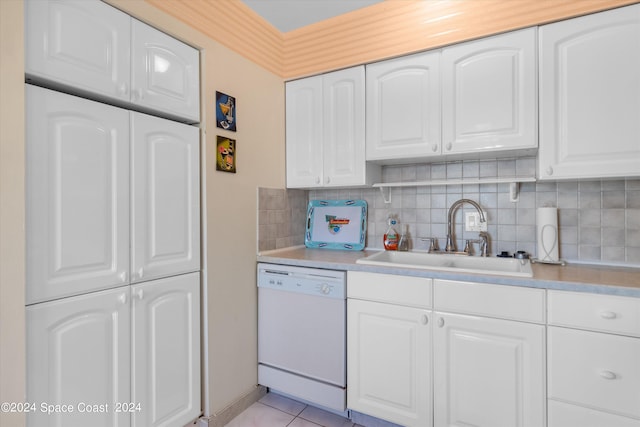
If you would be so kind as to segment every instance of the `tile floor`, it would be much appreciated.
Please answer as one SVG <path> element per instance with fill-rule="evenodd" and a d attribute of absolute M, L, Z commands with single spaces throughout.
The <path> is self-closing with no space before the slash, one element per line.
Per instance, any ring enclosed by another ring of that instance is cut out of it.
<path fill-rule="evenodd" d="M 355 424 L 348 419 L 340 416 L 273 393 L 269 393 L 255 403 L 231 421 L 224 427 L 363 427 Z"/>

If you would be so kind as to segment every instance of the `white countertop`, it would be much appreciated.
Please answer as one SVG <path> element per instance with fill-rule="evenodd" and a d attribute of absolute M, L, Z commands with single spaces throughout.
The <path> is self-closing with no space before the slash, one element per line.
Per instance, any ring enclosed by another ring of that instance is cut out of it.
<path fill-rule="evenodd" d="M 356 260 L 378 252 L 369 250 L 361 251 L 318 249 L 308 249 L 304 245 L 260 253 L 257 257 L 258 262 L 339 270 L 366 271 L 382 273 L 446 279 L 529 287 L 629 296 L 640 298 L 640 269 L 635 268 L 583 265 L 571 265 L 561 266 L 542 264 L 532 264 L 533 278 L 528 278 L 426 270 L 415 268 L 394 268 L 379 266 L 356 264 Z"/>

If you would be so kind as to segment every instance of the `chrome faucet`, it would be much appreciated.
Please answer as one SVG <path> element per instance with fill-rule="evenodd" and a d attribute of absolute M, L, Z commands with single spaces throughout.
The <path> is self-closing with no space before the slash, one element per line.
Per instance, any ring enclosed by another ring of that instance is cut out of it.
<path fill-rule="evenodd" d="M 478 203 L 472 200 L 468 199 L 459 199 L 451 205 L 448 213 L 447 228 L 447 236 L 446 241 L 445 252 L 457 252 L 456 246 L 453 240 L 453 219 L 455 210 L 463 204 L 466 203 L 470 204 L 479 212 L 480 222 L 486 222 L 486 220 L 482 209 Z M 483 252 L 486 255 L 486 245 Z M 483 236 L 483 241 L 485 238 Z"/>

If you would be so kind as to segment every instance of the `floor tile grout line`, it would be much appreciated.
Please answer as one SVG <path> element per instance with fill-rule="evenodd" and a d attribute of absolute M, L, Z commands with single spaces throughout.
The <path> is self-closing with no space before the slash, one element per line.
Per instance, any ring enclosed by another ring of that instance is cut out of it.
<path fill-rule="evenodd" d="M 288 427 L 298 419 L 317 427 L 328 427 L 323 424 L 319 424 L 315 421 L 306 418 L 303 414 L 307 409 L 313 408 L 320 411 L 335 415 L 349 422 L 348 426 L 344 424 L 341 424 L 345 427 L 356 427 L 356 424 L 350 419 L 338 414 L 334 414 L 330 411 L 326 411 L 321 408 L 306 404 L 284 396 L 281 397 L 284 399 L 302 404 L 303 406 L 296 414 L 282 408 L 285 408 L 278 402 L 268 402 L 264 400 L 266 396 L 256 402 L 264 406 L 275 410 L 288 416 L 294 417 L 290 422 L 282 427 Z M 294 409 L 293 412 L 297 412 Z"/>
<path fill-rule="evenodd" d="M 306 419 L 300 416 L 301 413 L 310 405 L 305 405 L 303 409 L 298 412 L 296 416 L 296 414 L 292 414 L 288 412 L 276 407 L 263 402 L 258 401 L 257 403 L 261 403 L 263 405 L 276 410 L 287 415 L 293 416 L 294 418 L 284 427 L 288 427 L 298 418 L 319 427 L 325 427 L 312 421 Z"/>
<path fill-rule="evenodd" d="M 299 416 L 296 416 L 288 425 L 287 423 L 287 427 L 291 425 L 296 419 L 300 419 L 305 421 L 305 422 L 313 424 L 314 426 L 323 427 L 325 427 L 321 425 L 306 419 Z"/>
<path fill-rule="evenodd" d="M 291 415 L 295 417 L 296 419 L 308 406 L 309 405 L 305 405 L 305 407 L 296 414 L 293 414 L 281 409 L 277 407 L 264 402 L 258 401 L 258 403 L 260 403 L 271 408 L 275 409 L 288 415 Z"/>

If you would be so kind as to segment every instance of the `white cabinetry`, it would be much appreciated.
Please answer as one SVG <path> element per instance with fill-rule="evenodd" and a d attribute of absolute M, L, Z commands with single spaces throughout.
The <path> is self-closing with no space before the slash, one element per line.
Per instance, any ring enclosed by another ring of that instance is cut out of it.
<path fill-rule="evenodd" d="M 126 412 L 116 412 L 115 403 L 131 402 L 130 363 L 131 359 L 130 304 L 130 290 L 128 285 L 120 288 L 83 295 L 30 306 L 26 308 L 27 339 L 27 400 L 36 404 L 36 410 L 28 412 L 27 425 L 35 427 L 49 426 L 82 427 L 125 427 L 130 425 L 130 414 Z M 61 406 L 49 414 L 39 406 L 43 402 L 49 405 L 64 405 L 67 411 L 71 408 L 72 412 L 63 412 Z M 105 405 L 93 412 L 84 412 L 80 404 L 95 405 Z"/>
<path fill-rule="evenodd" d="M 194 127 L 125 110 L 27 84 L 26 93 L 28 127 L 26 135 L 27 147 L 27 303 L 33 303 L 168 275 L 199 270 L 199 130 Z M 130 239 L 130 190 L 132 207 Z"/>
<path fill-rule="evenodd" d="M 366 77 L 367 107 L 366 114 L 367 132 L 366 159 L 380 161 L 410 159 L 439 155 L 441 151 L 440 63 L 440 51 L 434 51 L 389 60 L 366 65 Z"/>
<path fill-rule="evenodd" d="M 549 291 L 549 339 L 548 343 L 549 413 L 549 427 L 556 427 L 602 425 L 623 427 L 640 425 L 640 406 L 637 401 L 640 394 L 640 369 L 638 365 L 640 358 L 640 299 L 614 296 L 608 296 L 557 291 Z"/>
<path fill-rule="evenodd" d="M 438 312 L 435 317 L 436 327 L 434 334 L 434 386 L 435 426 L 531 426 L 544 426 L 544 326 L 491 318 Z"/>
<path fill-rule="evenodd" d="M 37 402 L 38 410 L 29 414 L 28 426 L 123 426 L 154 427 L 183 425 L 196 418 L 200 412 L 200 372 L 199 353 L 200 328 L 199 273 L 192 273 L 137 285 L 66 298 L 27 307 L 27 361 L 28 401 Z M 68 405 L 74 410 L 70 413 L 59 411 L 48 414 L 40 409 L 40 401 L 53 405 Z M 136 403 L 133 407 L 122 407 L 117 404 Z"/>
<path fill-rule="evenodd" d="M 286 145 L 287 187 L 294 188 L 355 186 L 369 185 L 379 178 L 379 166 L 365 164 L 365 116 L 364 67 L 360 66 L 286 83 Z"/>
<path fill-rule="evenodd" d="M 323 170 L 323 140 L 322 136 L 323 128 L 322 114 L 323 110 L 322 83 L 322 76 L 311 77 L 286 83 L 286 170 L 287 188 L 322 186 Z"/>
<path fill-rule="evenodd" d="M 546 425 L 545 414 L 545 329 L 544 322 L 544 290 L 501 286 L 497 285 L 434 280 L 434 333 L 433 337 L 434 359 L 434 422 L 436 426 L 468 426 L 505 427 L 522 426 L 537 427 Z"/>
<path fill-rule="evenodd" d="M 424 427 L 432 425 L 431 368 L 431 327 L 430 323 L 431 279 L 387 275 L 349 271 L 348 275 L 347 338 L 348 408 L 409 427 Z"/>
<path fill-rule="evenodd" d="M 27 118 L 27 303 L 28 367 L 28 400 L 75 407 L 74 414 L 59 413 L 43 418 L 40 410 L 30 416 L 29 426 L 128 426 L 131 418 L 136 426 L 180 426 L 197 417 L 200 411 L 199 318 L 199 273 L 179 274 L 199 270 L 199 131 L 195 127 L 122 109 L 38 87 L 26 85 Z M 84 414 L 79 405 L 110 405 L 106 411 Z M 141 403 L 130 412 L 117 412 L 116 403 Z M 130 282 L 173 276 L 129 287 Z M 130 297 L 131 291 L 134 299 L 132 320 Z"/>
<path fill-rule="evenodd" d="M 124 110 L 33 86 L 26 85 L 26 117 L 29 124 L 26 128 L 26 194 L 27 276 L 26 301 L 32 303 L 127 284 L 129 269 L 129 113 Z"/>
<path fill-rule="evenodd" d="M 537 28 L 530 28 L 448 47 L 442 50 L 442 154 L 493 152 L 511 150 L 534 149 L 538 146 L 537 129 Z"/>
<path fill-rule="evenodd" d="M 164 111 L 175 117 L 183 117 L 193 122 L 200 122 L 199 63 L 199 51 L 143 23 L 132 18 L 131 23 L 132 32 L 131 63 L 131 101 L 147 109 L 154 111 Z"/>
<path fill-rule="evenodd" d="M 132 223 L 131 261 L 132 281 L 141 281 L 174 274 L 198 270 L 200 265 L 199 178 L 199 128 L 139 113 L 131 113 L 132 163 L 131 179 Z"/>
<path fill-rule="evenodd" d="M 132 339 L 131 402 L 140 403 L 141 410 L 133 412 L 132 427 L 168 427 L 185 425 L 200 414 L 200 289 L 199 272 L 185 275 L 175 276 L 132 286 Z"/>
<path fill-rule="evenodd" d="M 537 76 L 536 72 L 537 54 L 537 29 L 531 28 L 453 46 L 440 50 L 402 57 L 367 65 L 367 159 L 386 163 L 428 160 L 444 155 L 480 154 L 532 150 L 537 149 Z"/>
<path fill-rule="evenodd" d="M 124 101 L 129 101 L 130 59 L 130 17 L 118 10 L 101 1 L 71 0 L 62 1 L 58 0 L 44 1 L 26 0 L 25 5 L 25 69 L 28 78 L 38 78 L 49 79 L 61 84 L 70 85 L 77 90 L 95 93 Z"/>
<path fill-rule="evenodd" d="M 537 427 L 546 426 L 545 361 L 545 290 L 359 272 L 348 272 L 348 349 L 348 408 L 406 426 L 434 426 Z M 433 288 L 433 313 L 431 294 Z"/>
<path fill-rule="evenodd" d="M 539 179 L 610 178 L 608 177 L 640 176 L 640 5 L 630 6 L 568 20 L 540 27 L 540 126 Z"/>
<path fill-rule="evenodd" d="M 26 0 L 25 9 L 27 81 L 37 82 L 39 86 L 26 85 L 26 224 L 27 400 L 39 406 L 28 414 L 29 426 L 137 426 L 172 427 L 190 422 L 200 414 L 200 331 L 199 128 L 98 102 L 96 100 L 189 122 L 199 121 L 199 52 L 97 0 Z"/>
<path fill-rule="evenodd" d="M 199 52 L 179 41 L 130 17 L 124 13 L 99 0 L 55 0 L 45 1 L 27 0 L 25 4 L 26 47 L 25 70 L 28 78 L 90 97 L 123 103 L 138 109 L 159 112 L 166 115 L 191 122 L 199 122 Z"/>

